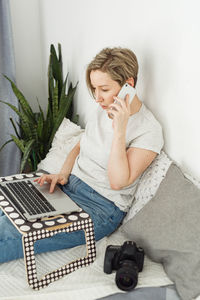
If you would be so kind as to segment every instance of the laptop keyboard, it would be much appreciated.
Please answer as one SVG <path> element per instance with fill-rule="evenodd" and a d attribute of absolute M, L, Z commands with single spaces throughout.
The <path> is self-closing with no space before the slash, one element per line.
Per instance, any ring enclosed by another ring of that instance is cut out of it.
<path fill-rule="evenodd" d="M 7 183 L 5 188 L 5 186 L 1 187 L 8 197 L 12 199 L 12 201 L 16 207 L 17 208 L 23 213 L 27 212 L 31 215 L 40 214 L 55 211 L 55 209 L 46 199 L 36 188 L 31 182 L 32 181 L 26 180 L 28 181 L 23 181 Z M 8 191 L 12 191 L 13 195 Z M 15 195 L 16 199 L 12 196 Z M 9 190 L 6 188 L 7 186 Z"/>

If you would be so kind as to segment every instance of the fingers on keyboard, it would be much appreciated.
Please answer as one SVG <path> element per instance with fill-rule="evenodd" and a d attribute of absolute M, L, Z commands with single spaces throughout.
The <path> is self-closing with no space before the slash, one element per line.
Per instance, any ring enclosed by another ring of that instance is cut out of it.
<path fill-rule="evenodd" d="M 40 178 L 36 178 L 35 180 L 34 178 L 34 182 L 38 182 L 39 183 Z"/>
<path fill-rule="evenodd" d="M 56 179 L 58 178 L 53 178 L 50 186 L 50 192 L 51 194 L 54 190 L 55 188 L 55 184 L 56 185 L 58 180 Z"/>

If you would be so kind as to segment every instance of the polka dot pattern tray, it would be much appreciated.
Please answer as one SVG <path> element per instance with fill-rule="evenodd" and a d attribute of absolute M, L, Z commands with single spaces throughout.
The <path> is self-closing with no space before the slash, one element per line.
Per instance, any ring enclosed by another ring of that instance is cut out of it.
<path fill-rule="evenodd" d="M 86 266 L 93 262 L 96 256 L 96 248 L 95 243 L 93 223 L 89 215 L 83 211 L 60 215 L 53 217 L 33 220 L 30 222 L 23 218 L 19 214 L 9 201 L 9 199 L 0 191 L 0 206 L 4 212 L 22 235 L 23 237 L 22 241 L 23 241 L 24 256 L 27 274 L 28 283 L 32 288 L 37 290 L 46 286 L 50 283 L 72 272 L 81 267 Z M 72 262 L 46 275 L 39 280 L 37 277 L 36 265 L 34 253 L 34 241 L 50 237 L 58 233 L 65 232 L 67 233 L 78 230 L 83 230 L 85 233 L 87 252 L 87 256 Z M 29 174 L 19 174 L 12 176 L 0 178 L 0 182 L 7 181 L 12 181 L 20 179 L 41 176 L 43 173 L 33 173 Z"/>

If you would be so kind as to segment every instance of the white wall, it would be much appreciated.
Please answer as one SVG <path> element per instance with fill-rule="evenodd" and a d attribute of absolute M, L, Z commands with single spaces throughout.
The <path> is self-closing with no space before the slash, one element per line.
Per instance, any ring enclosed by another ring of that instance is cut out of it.
<path fill-rule="evenodd" d="M 71 79 L 74 84 L 79 81 L 77 92 L 75 98 L 76 110 L 80 117 L 80 122 L 83 127 L 86 122 L 88 114 L 95 105 L 89 95 L 85 83 L 85 68 L 96 53 L 104 47 L 120 46 L 131 48 L 137 55 L 140 67 L 137 89 L 139 96 L 154 113 L 164 128 L 165 140 L 165 152 L 182 166 L 183 170 L 200 179 L 200 145 L 199 132 L 200 126 L 199 115 L 200 107 L 199 102 L 200 54 L 200 39 L 199 35 L 200 23 L 198 16 L 200 9 L 200 0 L 125 0 L 121 1 L 113 0 L 50 0 L 34 1 L 11 0 L 12 15 L 15 28 L 13 28 L 16 47 L 17 79 L 21 87 L 31 100 L 37 95 L 40 99 L 47 98 L 47 78 L 46 73 L 48 62 L 50 44 L 60 42 L 62 47 L 65 75 L 69 70 Z M 21 16 L 23 20 L 23 26 L 15 25 Z M 21 65 L 21 61 L 26 59 L 26 68 Z M 38 59 L 39 65 L 35 66 Z M 31 80 L 26 77 L 31 75 Z"/>

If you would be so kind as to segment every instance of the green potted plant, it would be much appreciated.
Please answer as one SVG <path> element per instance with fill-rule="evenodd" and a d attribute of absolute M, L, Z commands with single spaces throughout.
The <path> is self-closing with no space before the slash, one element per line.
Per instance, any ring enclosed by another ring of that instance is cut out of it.
<path fill-rule="evenodd" d="M 56 132 L 64 118 L 65 117 L 76 123 L 78 120 L 78 116 L 73 117 L 73 99 L 77 85 L 73 87 L 71 82 L 67 90 L 68 78 L 68 73 L 64 81 L 63 78 L 63 65 L 62 60 L 61 45 L 58 43 L 58 57 L 53 44 L 51 45 L 48 72 L 48 103 L 46 117 L 38 101 L 39 112 L 33 112 L 28 102 L 22 93 L 11 79 L 4 75 L 11 84 L 14 93 L 19 101 L 19 109 L 13 105 L 4 101 L 0 101 L 1 102 L 7 105 L 16 112 L 20 121 L 17 127 L 12 118 L 10 120 L 13 126 L 16 135 L 11 134 L 11 139 L 9 140 L 1 146 L 0 151 L 4 148 L 4 146 L 11 142 L 15 142 L 22 154 L 20 172 L 22 172 L 28 167 L 29 171 L 35 171 L 39 162 L 44 159 L 50 148 L 53 139 Z"/>

